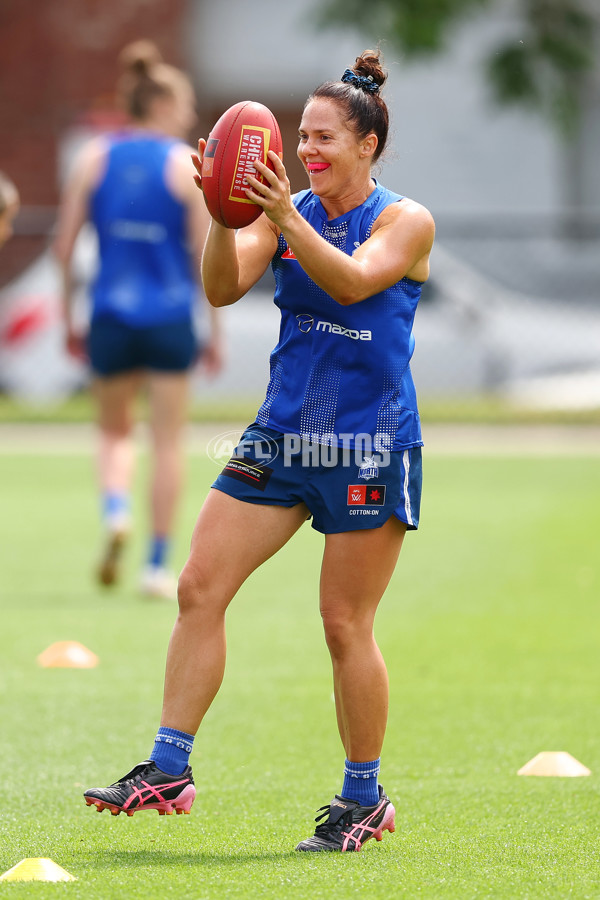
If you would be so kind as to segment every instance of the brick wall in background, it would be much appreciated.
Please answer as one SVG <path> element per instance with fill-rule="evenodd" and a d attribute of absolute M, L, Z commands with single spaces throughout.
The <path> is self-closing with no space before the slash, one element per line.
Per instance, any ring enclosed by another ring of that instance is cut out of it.
<path fill-rule="evenodd" d="M 143 37 L 155 40 L 167 62 L 184 67 L 181 49 L 185 0 L 50 0 L 2 0 L 0 7 L 0 168 L 10 176 L 19 188 L 23 209 L 16 223 L 16 235 L 0 254 L 0 287 L 10 280 L 41 252 L 48 242 L 48 231 L 54 219 L 59 194 L 57 156 L 62 133 L 85 115 L 98 116 L 113 108 L 118 53 L 127 42 Z"/>

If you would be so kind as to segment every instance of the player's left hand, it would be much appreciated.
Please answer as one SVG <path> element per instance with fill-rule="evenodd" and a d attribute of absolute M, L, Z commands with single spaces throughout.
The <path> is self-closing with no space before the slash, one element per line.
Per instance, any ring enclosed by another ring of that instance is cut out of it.
<path fill-rule="evenodd" d="M 246 177 L 247 187 L 245 191 L 249 199 L 261 206 L 267 216 L 277 225 L 282 228 L 289 215 L 294 213 L 295 209 L 291 199 L 290 183 L 283 163 L 277 154 L 271 150 L 268 154 L 269 159 L 274 168 L 274 172 L 260 161 L 255 162 L 255 169 L 265 180 L 265 184 L 249 173 Z"/>

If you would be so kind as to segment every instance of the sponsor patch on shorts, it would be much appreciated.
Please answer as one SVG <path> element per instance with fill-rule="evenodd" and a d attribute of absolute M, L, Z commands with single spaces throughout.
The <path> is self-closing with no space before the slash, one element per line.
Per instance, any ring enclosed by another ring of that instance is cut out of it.
<path fill-rule="evenodd" d="M 223 470 L 222 474 L 252 486 L 261 491 L 264 491 L 273 472 L 273 469 L 247 456 L 240 458 L 234 456 L 229 461 Z"/>
<path fill-rule="evenodd" d="M 358 505 L 369 506 L 383 506 L 385 503 L 386 485 L 372 485 L 363 484 L 359 485 L 348 485 L 347 505 L 352 506 Z"/>

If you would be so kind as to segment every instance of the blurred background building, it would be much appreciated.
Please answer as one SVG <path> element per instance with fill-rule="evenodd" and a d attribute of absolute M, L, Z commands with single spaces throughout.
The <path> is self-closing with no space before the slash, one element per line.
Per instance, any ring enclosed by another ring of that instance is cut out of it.
<path fill-rule="evenodd" d="M 502 39 L 522 44 L 519 0 L 492 0 L 449 28 L 444 48 L 434 55 L 409 59 L 386 31 L 375 36 L 362 25 L 349 26 L 347 17 L 327 28 L 317 20 L 323 3 L 228 0 L 210 3 L 198 0 L 54 0 L 46 5 L 29 0 L 4 0 L 0 12 L 0 167 L 19 185 L 23 204 L 13 240 L 0 255 L 0 388 L 36 401 L 57 399 L 85 385 L 87 373 L 63 355 L 57 299 L 57 273 L 48 250 L 62 180 L 75 148 L 89 135 L 120 123 L 114 106 L 115 60 L 124 43 L 142 36 L 156 40 L 166 60 L 188 69 L 197 88 L 199 111 L 198 136 L 205 136 L 224 109 L 241 99 L 257 99 L 272 107 L 284 133 L 284 157 L 294 189 L 306 186 L 295 155 L 297 127 L 306 95 L 321 81 L 338 78 L 359 52 L 380 40 L 389 77 L 385 95 L 392 114 L 391 145 L 378 177 L 389 187 L 420 201 L 432 211 L 438 225 L 431 274 L 415 324 L 417 348 L 412 366 L 422 399 L 441 402 L 487 397 L 530 409 L 599 409 L 600 400 L 600 66 L 587 73 L 579 129 L 567 138 L 533 110 L 497 105 L 484 70 Z M 277 338 L 278 316 L 271 302 L 271 280 L 268 276 L 243 302 L 223 311 L 229 345 L 229 365 L 213 385 L 197 380 L 197 395 L 218 398 L 261 397 L 267 379 L 268 355 Z M 94 266 L 93 239 L 87 236 L 78 254 L 83 301 Z"/>

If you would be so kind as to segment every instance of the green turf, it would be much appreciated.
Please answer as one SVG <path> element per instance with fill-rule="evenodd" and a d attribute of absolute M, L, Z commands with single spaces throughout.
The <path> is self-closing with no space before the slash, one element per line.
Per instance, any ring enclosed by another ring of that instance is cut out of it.
<path fill-rule="evenodd" d="M 422 396 L 419 405 L 423 423 L 510 424 L 565 424 L 600 425 L 600 407 L 590 409 L 550 410 L 517 407 L 494 392 L 478 395 Z M 62 423 L 91 421 L 95 416 L 93 400 L 87 389 L 63 399 L 45 402 L 29 402 L 0 393 L 0 423 L 27 422 L 52 422 Z M 264 395 L 259 391 L 254 394 L 212 397 L 209 392 L 192 398 L 189 414 L 191 421 L 202 423 L 223 422 L 246 422 L 252 420 Z M 142 398 L 138 404 L 141 415 L 145 412 L 147 404 Z"/>
<path fill-rule="evenodd" d="M 377 633 L 390 670 L 392 701 L 381 779 L 397 807 L 397 832 L 355 854 L 317 856 L 294 853 L 295 843 L 310 833 L 314 810 L 339 790 L 343 757 L 335 730 L 329 664 L 321 633 L 316 596 L 321 537 L 308 527 L 246 584 L 229 614 L 229 661 L 224 685 L 196 743 L 192 760 L 199 791 L 191 816 L 160 817 L 155 813 L 114 817 L 85 808 L 82 788 L 112 781 L 149 752 L 158 719 L 166 645 L 175 613 L 174 606 L 140 601 L 134 590 L 143 534 L 132 545 L 123 586 L 108 594 L 91 583 L 98 533 L 91 461 L 83 455 L 0 455 L 0 589 L 2 602 L 0 701 L 3 743 L 0 813 L 0 873 L 27 857 L 49 857 L 79 879 L 71 884 L 0 884 L 0 896 L 47 898 L 294 898 L 595 898 L 600 897 L 598 691 L 600 680 L 598 555 L 600 468 L 598 459 L 468 459 L 433 457 L 426 460 L 422 530 L 407 537 L 400 562 L 378 618 Z M 588 778 L 523 778 L 515 772 L 540 750 L 567 750 L 593 770 Z M 186 497 L 179 523 L 176 564 L 182 564 L 195 515 L 214 470 L 209 460 L 191 457 Z M 100 655 L 95 670 L 41 670 L 35 659 L 51 642 L 78 639 Z M 139 480 L 135 511 L 143 517 Z"/>

